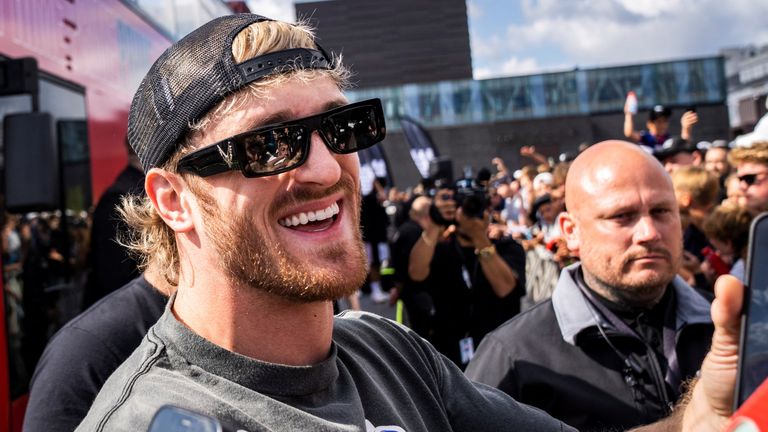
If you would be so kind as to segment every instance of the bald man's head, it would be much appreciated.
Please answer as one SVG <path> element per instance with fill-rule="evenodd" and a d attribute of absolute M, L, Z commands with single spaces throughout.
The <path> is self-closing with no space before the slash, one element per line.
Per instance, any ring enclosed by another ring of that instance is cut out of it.
<path fill-rule="evenodd" d="M 660 177 L 669 178 L 663 167 L 656 158 L 635 144 L 624 141 L 614 140 L 608 140 L 592 145 L 579 155 L 573 162 L 568 172 L 565 185 L 566 194 L 566 207 L 572 214 L 577 212 L 584 202 L 585 196 L 601 190 L 600 188 L 615 182 L 617 174 L 625 174 L 640 171 L 657 172 Z M 672 184 L 670 179 L 669 185 L 671 189 Z"/>
<path fill-rule="evenodd" d="M 561 228 L 571 249 L 579 253 L 585 280 L 590 287 L 605 297 L 616 302 L 637 305 L 656 304 L 678 271 L 682 254 L 682 233 L 676 200 L 671 180 L 661 164 L 653 157 L 634 144 L 620 141 L 606 141 L 597 144 L 584 151 L 572 164 L 566 180 L 566 201 L 568 211 L 561 220 Z"/>

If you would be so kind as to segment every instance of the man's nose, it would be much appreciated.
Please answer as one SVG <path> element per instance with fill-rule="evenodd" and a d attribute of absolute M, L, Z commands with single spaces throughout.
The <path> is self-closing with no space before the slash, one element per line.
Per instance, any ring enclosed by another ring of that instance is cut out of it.
<path fill-rule="evenodd" d="M 331 152 L 316 130 L 311 134 L 311 141 L 309 151 L 306 162 L 295 170 L 293 176 L 296 182 L 317 184 L 323 186 L 331 186 L 335 184 L 339 181 L 341 174 L 341 167 L 336 157 L 342 156 Z"/>
<path fill-rule="evenodd" d="M 660 232 L 653 217 L 649 215 L 647 216 L 640 217 L 635 227 L 635 231 L 634 235 L 636 243 L 646 243 L 655 241 L 661 238 Z"/>

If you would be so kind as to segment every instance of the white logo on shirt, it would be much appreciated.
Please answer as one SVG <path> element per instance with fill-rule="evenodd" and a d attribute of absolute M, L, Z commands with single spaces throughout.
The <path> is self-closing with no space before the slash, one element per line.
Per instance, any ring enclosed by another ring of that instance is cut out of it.
<path fill-rule="evenodd" d="M 407 432 L 403 428 L 396 426 L 381 426 L 375 427 L 370 421 L 366 419 L 365 423 L 366 427 L 366 432 Z"/>

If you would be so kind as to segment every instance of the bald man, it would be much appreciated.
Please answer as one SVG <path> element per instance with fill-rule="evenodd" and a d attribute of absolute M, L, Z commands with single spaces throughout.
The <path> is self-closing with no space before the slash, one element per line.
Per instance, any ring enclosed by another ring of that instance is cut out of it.
<path fill-rule="evenodd" d="M 676 275 L 681 262 L 682 244 L 680 219 L 672 182 L 660 163 L 633 143 L 607 141 L 592 146 L 575 160 L 566 178 L 566 203 L 568 212 L 562 214 L 559 223 L 569 248 L 580 255 L 581 262 L 563 269 L 552 299 L 509 321 L 486 337 L 465 373 L 469 378 L 501 389 L 519 401 L 536 406 L 582 431 L 623 429 L 652 422 L 665 416 L 681 396 L 683 382 L 695 376 L 709 347 L 713 328 L 709 314 L 709 303 Z"/>

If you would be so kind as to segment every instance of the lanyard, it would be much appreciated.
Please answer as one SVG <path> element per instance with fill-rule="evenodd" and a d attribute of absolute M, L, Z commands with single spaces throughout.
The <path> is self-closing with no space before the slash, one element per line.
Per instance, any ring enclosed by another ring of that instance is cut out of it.
<path fill-rule="evenodd" d="M 664 381 L 677 393 L 681 382 L 681 375 L 676 348 L 676 333 L 674 327 L 676 309 L 675 304 L 676 300 L 674 295 L 667 305 L 664 318 L 664 325 L 662 330 L 663 350 L 667 363 L 667 370 L 664 377 Z M 650 351 L 655 351 L 644 340 L 639 334 L 620 319 L 595 297 L 595 294 L 589 290 L 583 280 L 579 276 L 577 285 L 592 306 L 596 308 L 602 315 L 619 333 L 636 338 L 641 341 L 650 348 Z M 674 290 L 674 287 L 670 285 L 666 288 Z"/>

